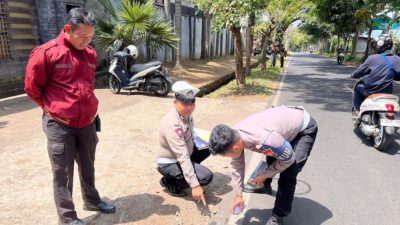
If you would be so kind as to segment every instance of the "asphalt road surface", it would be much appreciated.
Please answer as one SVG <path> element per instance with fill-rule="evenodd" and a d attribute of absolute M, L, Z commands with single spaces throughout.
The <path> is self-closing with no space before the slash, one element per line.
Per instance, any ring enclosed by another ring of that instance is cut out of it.
<path fill-rule="evenodd" d="M 374 149 L 370 143 L 353 129 L 350 110 L 352 97 L 351 90 L 355 81 L 348 78 L 355 67 L 339 65 L 334 61 L 314 54 L 295 54 L 291 59 L 284 80 L 273 104 L 282 105 L 303 105 L 316 120 L 319 126 L 319 131 L 316 142 L 307 163 L 298 177 L 298 182 L 292 212 L 284 221 L 286 225 L 348 224 L 361 225 L 373 225 L 377 224 L 394 225 L 400 224 L 400 196 L 399 192 L 400 182 L 400 147 L 398 139 L 392 143 L 386 152 L 380 152 Z M 275 197 L 263 194 L 251 194 L 248 200 L 248 206 L 243 218 L 237 220 L 234 224 L 241 224 L 252 225 L 265 224 L 271 214 L 274 203 Z M 276 193 L 277 179 L 275 178 L 273 184 L 274 193 Z M 395 94 L 400 93 L 396 83 Z M 396 134 L 396 139 L 400 138 Z"/>

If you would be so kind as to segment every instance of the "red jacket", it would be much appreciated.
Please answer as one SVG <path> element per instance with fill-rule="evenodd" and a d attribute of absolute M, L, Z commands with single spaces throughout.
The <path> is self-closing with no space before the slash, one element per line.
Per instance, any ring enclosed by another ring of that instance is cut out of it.
<path fill-rule="evenodd" d="M 97 56 L 95 50 L 88 47 L 82 50 L 75 49 L 67 40 L 62 31 L 58 37 L 32 50 L 26 70 L 25 81 L 25 90 L 28 96 L 40 106 L 55 120 L 71 127 L 80 128 L 85 127 L 91 124 L 97 112 L 98 101 L 94 94 L 94 84 L 95 70 L 97 62 Z"/>

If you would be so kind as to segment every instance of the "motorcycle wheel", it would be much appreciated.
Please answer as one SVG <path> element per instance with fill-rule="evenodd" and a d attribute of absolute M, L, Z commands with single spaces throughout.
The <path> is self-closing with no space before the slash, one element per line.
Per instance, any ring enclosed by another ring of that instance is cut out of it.
<path fill-rule="evenodd" d="M 120 82 L 115 76 L 111 75 L 109 78 L 109 86 L 113 94 L 118 94 L 120 92 L 121 88 L 121 84 Z"/>
<path fill-rule="evenodd" d="M 380 151 L 385 151 L 391 141 L 390 135 L 386 133 L 386 131 L 384 127 L 382 126 L 380 126 L 380 130 L 379 135 L 373 137 L 373 144 L 376 149 Z"/>
<path fill-rule="evenodd" d="M 341 65 L 343 61 L 340 57 L 339 59 L 338 57 L 337 62 L 340 66 Z"/>
<path fill-rule="evenodd" d="M 162 81 L 162 85 L 155 91 L 153 93 L 158 96 L 164 96 L 168 95 L 169 91 L 170 93 L 171 87 L 171 86 L 169 82 L 164 77 L 160 77 L 160 78 Z"/>

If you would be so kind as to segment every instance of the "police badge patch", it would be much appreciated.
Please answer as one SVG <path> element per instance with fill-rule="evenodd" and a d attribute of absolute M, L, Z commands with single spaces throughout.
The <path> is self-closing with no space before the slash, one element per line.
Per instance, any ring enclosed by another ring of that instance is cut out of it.
<path fill-rule="evenodd" d="M 175 130 L 176 135 L 177 134 L 179 138 L 182 138 L 183 134 L 183 132 L 182 128 L 178 128 L 176 129 Z"/>

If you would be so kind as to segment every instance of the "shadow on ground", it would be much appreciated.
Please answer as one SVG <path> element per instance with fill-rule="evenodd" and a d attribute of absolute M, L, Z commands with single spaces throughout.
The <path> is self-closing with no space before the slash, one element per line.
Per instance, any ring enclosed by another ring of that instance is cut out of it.
<path fill-rule="evenodd" d="M 288 218 L 284 218 L 285 225 L 296 225 L 300 224 L 315 225 L 319 225 L 331 218 L 333 215 L 331 211 L 327 208 L 319 203 L 312 200 L 311 199 L 295 197 L 293 203 L 292 212 Z M 264 225 L 272 213 L 272 209 L 249 209 L 245 214 L 244 218 L 236 222 L 238 224 L 253 225 Z"/>
<path fill-rule="evenodd" d="M 361 139 L 362 143 L 371 148 L 371 150 L 374 150 L 380 153 L 391 155 L 395 155 L 400 154 L 400 145 L 395 141 L 400 139 L 400 135 L 396 132 L 391 136 L 391 141 L 386 150 L 382 151 L 376 150 L 373 145 L 372 142 L 373 142 L 372 138 L 368 137 L 367 137 L 358 129 L 354 129 L 353 131 L 356 136 Z"/>
<path fill-rule="evenodd" d="M 0 107 L 0 117 L 6 116 L 9 115 L 16 113 L 18 113 L 30 110 L 35 108 L 38 107 L 38 106 L 27 98 L 25 99 L 20 101 L 16 101 L 15 103 L 6 104 L 6 105 Z"/>
<path fill-rule="evenodd" d="M 154 214 L 163 215 L 174 215 L 181 210 L 179 207 L 175 205 L 164 204 L 165 199 L 161 196 L 150 194 L 144 193 L 146 194 L 141 194 L 122 197 L 117 199 L 113 202 L 117 208 L 116 213 L 107 215 L 108 214 L 97 214 L 96 218 L 88 223 L 88 225 L 103 224 L 116 224 L 134 222 L 143 220 L 149 217 Z M 85 222 L 90 218 L 84 218 Z"/>
<path fill-rule="evenodd" d="M 154 214 L 161 215 L 170 215 L 174 216 L 181 210 L 177 205 L 164 203 L 164 197 L 158 195 L 143 193 L 145 194 L 132 195 L 116 199 L 113 203 L 118 208 L 115 214 L 98 214 L 82 219 L 85 221 L 90 221 L 87 225 L 104 224 L 116 224 L 136 222 L 144 220 L 150 217 Z M 231 178 L 224 174 L 216 172 L 214 175 L 213 182 L 208 186 L 204 188 L 206 191 L 207 206 L 204 206 L 201 202 L 196 204 L 197 209 L 200 211 L 202 216 L 211 217 L 212 215 L 208 205 L 216 205 L 221 204 L 222 200 L 221 196 L 233 190 L 229 183 Z M 187 201 L 193 201 L 191 194 L 190 189 L 186 189 L 188 196 L 182 198 Z M 174 198 L 176 197 L 168 196 L 168 198 Z"/>

